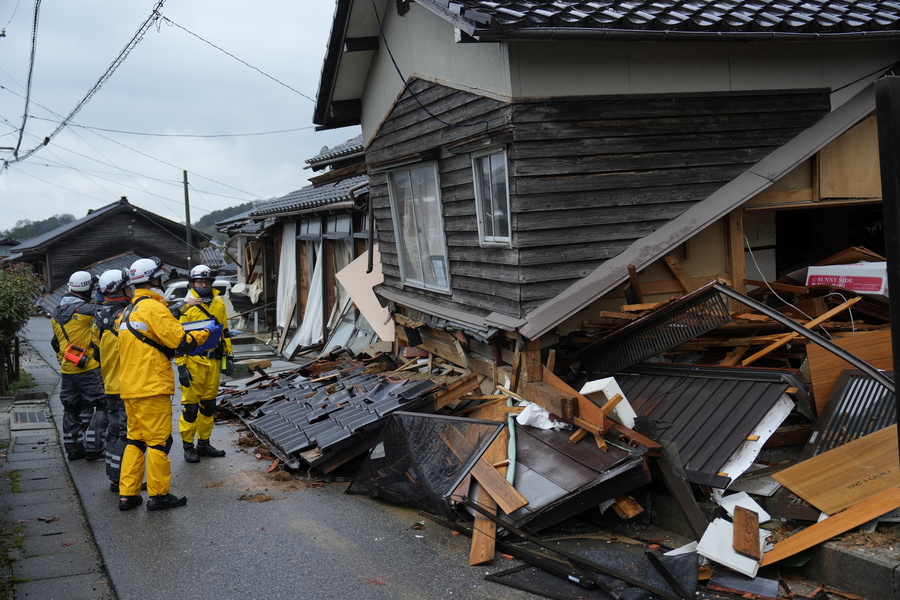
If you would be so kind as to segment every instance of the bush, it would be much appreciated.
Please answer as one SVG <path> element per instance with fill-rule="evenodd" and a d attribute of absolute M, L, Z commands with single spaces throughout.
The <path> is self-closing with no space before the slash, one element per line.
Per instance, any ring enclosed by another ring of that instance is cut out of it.
<path fill-rule="evenodd" d="M 41 280 L 33 272 L 29 264 L 15 263 L 0 268 L 0 318 L 0 394 L 6 394 L 9 380 L 19 375 L 12 370 L 11 349 L 20 330 L 25 326 L 33 312 L 35 303 L 39 296 L 41 287 Z"/>

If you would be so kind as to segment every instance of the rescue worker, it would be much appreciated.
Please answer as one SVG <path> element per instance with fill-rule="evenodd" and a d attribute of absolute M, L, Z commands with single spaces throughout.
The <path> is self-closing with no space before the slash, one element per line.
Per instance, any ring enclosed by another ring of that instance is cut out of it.
<path fill-rule="evenodd" d="M 183 306 L 180 319 L 182 323 L 214 319 L 222 328 L 222 336 L 217 347 L 199 355 L 184 355 L 176 359 L 182 395 L 182 414 L 179 420 L 179 431 L 182 439 L 185 461 L 189 463 L 200 463 L 200 457 L 223 457 L 227 453 L 211 445 L 210 438 L 212 433 L 221 370 L 230 375 L 234 369 L 232 346 L 227 324 L 226 306 L 219 292 L 213 288 L 215 272 L 205 265 L 200 264 L 192 268 L 189 274 L 189 289 L 185 299 L 199 298 L 199 304 Z M 196 436 L 196 448 L 194 442 Z"/>
<path fill-rule="evenodd" d="M 121 322 L 121 317 L 131 298 L 131 290 L 128 286 L 128 269 L 114 269 L 105 271 L 98 280 L 98 290 L 103 298 L 103 305 L 95 314 L 92 330 L 93 343 L 97 350 L 96 355 L 99 361 L 106 395 L 108 422 L 106 433 L 106 473 L 110 481 L 110 491 L 118 493 L 122 454 L 126 441 L 126 426 L 127 420 L 124 404 L 119 394 L 120 362 L 118 348 L 118 328 Z"/>
<path fill-rule="evenodd" d="M 54 337 L 51 341 L 61 367 L 61 383 L 60 400 L 63 406 L 63 443 L 69 461 L 82 459 L 97 460 L 103 457 L 101 445 L 102 432 L 97 430 L 100 419 L 92 419 L 95 411 L 105 411 L 105 396 L 98 362 L 91 347 L 91 326 L 98 306 L 89 301 L 95 277 L 87 271 L 77 271 L 69 278 L 68 291 L 54 310 L 51 321 Z"/>
<path fill-rule="evenodd" d="M 171 467 L 168 456 L 172 443 L 172 398 L 175 388 L 171 362 L 177 352 L 189 352 L 205 342 L 209 335 L 208 329 L 185 332 L 179 322 L 169 311 L 163 298 L 162 280 L 164 268 L 156 257 L 135 260 L 129 271 L 129 280 L 134 289 L 133 298 L 123 315 L 119 330 L 120 379 L 119 390 L 127 412 L 127 442 L 123 454 L 119 488 L 119 510 L 129 510 L 143 503 L 140 490 L 146 465 L 148 501 L 146 509 L 152 511 L 184 506 L 187 498 L 170 493 Z"/>

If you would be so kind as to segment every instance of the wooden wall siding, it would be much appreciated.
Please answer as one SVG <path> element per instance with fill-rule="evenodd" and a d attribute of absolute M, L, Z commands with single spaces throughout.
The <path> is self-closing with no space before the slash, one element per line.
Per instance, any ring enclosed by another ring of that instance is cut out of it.
<path fill-rule="evenodd" d="M 145 256 L 156 256 L 168 264 L 187 266 L 187 251 L 184 239 L 184 231 L 178 232 L 170 230 L 151 222 L 139 214 L 128 211 L 111 215 L 100 223 L 94 224 L 77 236 L 77 241 L 67 240 L 54 245 L 48 250 L 49 262 L 52 269 L 50 286 L 52 290 L 66 283 L 71 273 L 83 269 L 89 265 L 128 252 L 132 252 Z"/>
<path fill-rule="evenodd" d="M 385 280 L 383 285 L 423 301 L 479 315 L 497 311 L 517 318 L 553 297 L 631 245 L 703 199 L 826 114 L 830 108 L 827 94 L 820 90 L 791 93 L 715 94 L 703 97 L 604 98 L 591 101 L 552 101 L 510 104 L 415 79 L 409 83 L 418 100 L 405 91 L 370 142 L 366 155 L 370 171 L 370 199 L 374 204 Z M 448 295 L 402 287 L 385 171 L 390 165 L 418 155 L 437 159 L 453 291 Z M 453 151 L 453 144 L 502 130 L 511 131 L 513 140 L 507 147 L 513 230 L 513 248 L 479 247 L 470 154 Z"/>

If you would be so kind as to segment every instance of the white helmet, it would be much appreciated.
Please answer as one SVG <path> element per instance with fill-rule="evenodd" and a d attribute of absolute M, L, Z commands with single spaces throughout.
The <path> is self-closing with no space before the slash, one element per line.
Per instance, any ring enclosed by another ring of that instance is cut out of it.
<path fill-rule="evenodd" d="M 68 292 L 89 292 L 94 282 L 94 277 L 90 272 L 84 271 L 77 271 L 71 275 L 68 284 Z"/>
<path fill-rule="evenodd" d="M 154 257 L 137 259 L 130 267 L 129 276 L 129 281 L 131 285 L 146 283 L 157 278 L 161 278 L 164 272 L 164 268 L 158 258 Z"/>
<path fill-rule="evenodd" d="M 105 271 L 99 278 L 98 285 L 100 293 L 106 296 L 112 296 L 121 291 L 128 284 L 128 274 L 127 270 L 123 268 L 118 270 L 114 269 Z"/>
<path fill-rule="evenodd" d="M 193 281 L 196 279 L 214 279 L 217 273 L 209 267 L 202 264 L 200 264 L 193 267 L 190 272 L 188 277 L 189 281 Z"/>

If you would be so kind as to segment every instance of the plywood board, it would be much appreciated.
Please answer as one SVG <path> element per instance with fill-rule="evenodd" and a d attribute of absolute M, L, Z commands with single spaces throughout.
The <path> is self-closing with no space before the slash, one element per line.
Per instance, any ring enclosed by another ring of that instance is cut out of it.
<path fill-rule="evenodd" d="M 821 199 L 832 198 L 880 198 L 882 194 L 881 186 L 876 119 L 872 116 L 853 127 L 828 145 L 819 152 L 819 194 Z"/>
<path fill-rule="evenodd" d="M 763 556 L 760 566 L 765 566 L 786 558 L 887 513 L 900 507 L 900 487 L 890 487 L 880 492 L 876 495 L 833 516 L 827 518 L 776 544 L 773 549 Z"/>
<path fill-rule="evenodd" d="M 384 341 L 393 341 L 395 332 L 390 312 L 386 307 L 382 306 L 374 291 L 374 287 L 383 282 L 383 275 L 380 265 L 380 255 L 377 244 L 373 248 L 373 263 L 374 267 L 371 273 L 366 273 L 368 262 L 368 250 L 336 274 L 337 279 L 347 292 L 355 304 L 379 338 Z"/>
<path fill-rule="evenodd" d="M 808 344 L 807 349 L 813 392 L 816 404 L 817 414 L 822 414 L 841 372 L 847 369 L 856 369 L 854 367 L 831 352 L 815 344 Z M 838 346 L 879 369 L 886 370 L 893 370 L 893 363 L 890 328 L 878 331 L 861 333 L 852 336 L 831 340 Z"/>
<path fill-rule="evenodd" d="M 798 496 L 826 514 L 832 515 L 874 495 L 889 487 L 900 485 L 900 460 L 898 452 L 897 426 L 893 425 L 808 459 L 772 475 L 775 479 Z"/>

